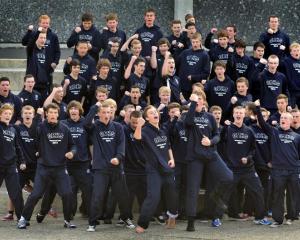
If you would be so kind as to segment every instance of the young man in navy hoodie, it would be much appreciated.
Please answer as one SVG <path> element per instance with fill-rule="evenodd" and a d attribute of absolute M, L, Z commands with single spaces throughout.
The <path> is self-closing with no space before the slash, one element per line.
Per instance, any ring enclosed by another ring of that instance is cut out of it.
<path fill-rule="evenodd" d="M 196 33 L 191 37 L 192 48 L 184 50 L 180 55 L 177 62 L 179 70 L 178 75 L 181 80 L 181 84 L 183 96 L 188 99 L 192 91 L 192 84 L 198 82 L 202 82 L 202 80 L 207 80 L 210 72 L 210 60 L 209 56 L 206 51 L 202 47 L 201 38 L 201 34 Z"/>
<path fill-rule="evenodd" d="M 206 94 L 202 91 L 197 91 L 192 94 L 190 98 L 191 104 L 188 112 L 184 121 L 186 129 L 186 135 L 188 139 L 187 146 L 187 154 L 186 158 L 187 162 L 187 188 L 186 213 L 188 220 L 187 231 L 195 231 L 194 223 L 196 215 L 198 194 L 204 170 L 205 167 L 211 176 L 218 179 L 211 193 L 211 197 L 216 203 L 216 208 L 212 217 L 212 226 L 217 227 L 221 226 L 221 222 L 219 218 L 223 215 L 223 210 L 227 208 L 226 204 L 229 198 L 227 191 L 232 185 L 233 176 L 232 173 L 217 153 L 216 146 L 220 139 L 219 131 L 214 117 L 209 113 L 203 111 Z"/>
<path fill-rule="evenodd" d="M 279 58 L 275 55 L 270 55 L 268 59 L 268 69 L 263 71 L 259 76 L 258 80 L 257 80 L 260 85 L 260 96 L 261 106 L 265 108 L 271 112 L 272 115 L 277 109 L 276 103 L 276 99 L 279 94 L 284 94 L 289 97 L 288 85 L 286 77 L 284 74 L 278 71 L 279 62 Z"/>
<path fill-rule="evenodd" d="M 274 15 L 270 15 L 272 16 L 269 16 L 269 28 L 264 32 L 260 35 L 259 40 L 260 41 L 266 46 L 264 57 L 265 58 L 267 59 L 272 54 L 276 55 L 281 59 L 289 55 L 290 40 L 288 35 L 281 30 L 279 28 L 279 20 L 278 16 Z"/>
<path fill-rule="evenodd" d="M 100 33 L 96 28 L 93 23 L 93 15 L 89 13 L 84 13 L 81 18 L 82 22 L 80 26 L 76 26 L 74 30 L 72 31 L 71 35 L 67 41 L 67 45 L 69 49 L 70 48 L 77 45 L 78 41 L 87 41 L 88 43 L 88 52 L 90 56 L 94 58 L 95 62 L 97 62 L 99 58 L 100 47 Z M 73 52 L 76 53 L 76 47 Z"/>
<path fill-rule="evenodd" d="M 66 161 L 71 161 L 76 153 L 76 148 L 70 130 L 64 125 L 60 123 L 58 119 L 59 113 L 59 107 L 55 103 L 50 103 L 45 107 L 46 119 L 44 122 L 38 125 L 36 121 L 34 122 L 35 126 L 32 128 L 32 132 L 37 144 L 39 154 L 37 170 L 36 169 L 35 183 L 33 191 L 29 196 L 24 207 L 22 214 L 17 226 L 20 229 L 25 229 L 29 224 L 34 208 L 39 200 L 43 195 L 48 185 L 49 181 L 53 181 L 58 193 L 62 197 L 64 216 L 64 228 L 76 228 L 76 226 L 70 222 L 71 218 L 71 200 L 72 192 L 70 180 L 66 167 Z"/>
<path fill-rule="evenodd" d="M 47 59 L 49 79 L 49 83 L 48 87 L 52 85 L 53 80 L 52 79 L 52 74 L 59 62 L 61 54 L 58 37 L 57 36 L 50 28 L 50 17 L 47 15 L 41 15 L 39 18 L 38 29 L 34 31 L 34 26 L 30 25 L 27 32 L 23 38 L 22 39 L 22 45 L 24 46 L 28 46 L 31 41 L 32 43 L 32 39 L 36 38 L 36 35 L 38 35 L 38 32 L 45 32 L 46 34 L 46 39 L 44 44 L 45 50 L 45 55 Z M 27 72 L 27 74 L 31 73 L 35 76 L 36 82 L 39 82 L 37 76 L 38 75 L 31 72 Z M 29 58 L 28 53 L 27 54 L 27 58 Z M 27 66 L 27 71 L 28 69 L 28 64 Z M 38 87 L 37 85 L 36 88 Z"/>
<path fill-rule="evenodd" d="M 1 77 L 0 80 L 0 105 L 3 104 L 8 103 L 12 105 L 14 109 L 12 119 L 11 117 L 10 123 L 13 124 L 17 124 L 21 122 L 21 114 L 22 102 L 20 98 L 11 92 L 10 87 L 10 79 L 7 77 Z"/>
<path fill-rule="evenodd" d="M 119 46 L 122 46 L 126 41 L 126 35 L 124 31 L 119 29 L 118 26 L 119 21 L 118 16 L 116 13 L 110 13 L 105 16 L 106 23 L 106 27 L 104 28 L 103 29 L 101 36 L 101 47 L 105 52 L 105 50 L 109 50 L 110 44 L 111 39 L 114 38 L 118 40 Z"/>
<path fill-rule="evenodd" d="M 291 104 L 292 107 L 298 106 L 299 109 L 300 105 L 300 55 L 300 44 L 298 43 L 292 43 L 290 46 L 290 55 L 283 59 L 283 60 L 280 64 L 281 73 L 282 72 L 286 75 L 287 79 L 289 92 L 290 92 Z"/>
<path fill-rule="evenodd" d="M 295 220 L 298 214 L 296 211 L 296 200 L 299 195 L 299 185 L 300 163 L 299 161 L 300 157 L 300 136 L 291 129 L 293 118 L 290 113 L 283 113 L 280 118 L 280 127 L 276 128 L 271 126 L 265 122 L 261 113 L 259 99 L 255 103 L 257 107 L 257 115 L 258 123 L 268 136 L 270 140 L 270 146 L 272 154 L 271 168 L 271 175 L 273 191 L 272 214 L 274 221 L 271 227 L 278 227 L 282 225 L 284 218 L 284 203 L 285 193 L 289 188 L 290 192 L 290 204 L 287 204 L 288 209 L 287 224 L 292 224 L 291 220 Z"/>
<path fill-rule="evenodd" d="M 161 196 L 161 190 L 165 191 L 165 195 L 168 209 L 167 215 L 169 216 L 167 227 L 170 228 L 175 228 L 175 220 L 177 216 L 177 198 L 174 171 L 175 164 L 169 140 L 168 132 L 163 129 L 159 128 L 159 112 L 154 106 L 150 105 L 145 108 L 144 113 L 145 121 L 143 118 L 139 118 L 137 127 L 134 133 L 134 138 L 140 141 L 144 148 L 145 156 L 147 156 L 146 161 L 147 185 L 147 195 L 141 209 L 141 212 L 136 229 L 136 233 L 143 233 L 148 228 L 150 221 L 156 210 Z M 146 119 L 147 124 L 143 127 Z"/>
<path fill-rule="evenodd" d="M 8 103 L 4 103 L 0 108 L 0 148 L 1 152 L 0 161 L 0 187 L 2 184 L 3 180 L 5 180 L 6 187 L 10 198 L 12 202 L 15 207 L 16 214 L 18 219 L 20 219 L 24 204 L 22 194 L 22 190 L 19 183 L 19 177 L 17 167 L 18 164 L 21 170 L 26 170 L 26 164 L 21 147 L 20 147 L 16 129 L 9 124 L 13 115 L 13 106 Z"/>
<path fill-rule="evenodd" d="M 125 154 L 125 138 L 122 125 L 111 120 L 111 108 L 109 104 L 103 103 L 99 109 L 100 104 L 98 101 L 96 105 L 92 106 L 87 117 L 90 121 L 92 135 L 91 140 L 93 144 L 93 159 L 92 163 L 93 179 L 93 186 L 90 210 L 88 232 L 94 232 L 97 223 L 98 217 L 102 215 L 103 205 L 105 202 L 105 195 L 111 183 L 113 194 L 117 199 L 120 210 L 120 217 L 123 221 L 125 226 L 128 228 L 133 228 L 135 227 L 129 218 L 128 197 L 128 191 L 125 182 L 125 177 L 123 167 L 123 161 Z M 92 125 L 92 120 L 96 113 L 98 113 L 99 119 Z"/>
<path fill-rule="evenodd" d="M 254 224 L 269 225 L 272 223 L 265 218 L 263 190 L 259 177 L 254 168 L 254 163 L 253 159 L 255 152 L 255 139 L 254 134 L 250 128 L 244 125 L 245 109 L 241 106 L 236 106 L 233 110 L 233 116 L 234 120 L 232 124 L 223 128 L 221 135 L 221 141 L 225 143 L 224 152 L 225 160 L 230 169 L 233 171 L 234 180 L 234 184 L 231 191 L 235 192 L 238 185 L 241 184 L 245 185 L 247 190 L 252 198 L 255 202 L 255 217 Z M 228 214 L 234 218 L 238 216 L 237 204 L 237 199 L 235 194 L 233 194 L 230 201 Z"/>
<path fill-rule="evenodd" d="M 143 26 L 136 30 L 135 34 L 139 34 L 139 39 L 142 43 L 142 49 L 141 56 L 146 57 L 146 58 L 151 56 L 151 47 L 156 45 L 159 39 L 163 38 L 163 33 L 161 32 L 160 27 L 154 24 L 156 17 L 156 12 L 154 9 L 150 8 L 145 11 L 144 16 L 144 20 L 145 22 Z"/>

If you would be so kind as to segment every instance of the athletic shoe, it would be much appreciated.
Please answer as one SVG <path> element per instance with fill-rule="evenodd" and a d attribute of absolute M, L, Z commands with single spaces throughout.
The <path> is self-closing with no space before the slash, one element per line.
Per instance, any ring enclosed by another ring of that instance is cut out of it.
<path fill-rule="evenodd" d="M 169 229 L 174 229 L 176 225 L 176 219 L 175 218 L 171 218 L 169 217 L 167 221 L 167 226 L 165 226 Z"/>
<path fill-rule="evenodd" d="M 187 226 L 186 231 L 193 232 L 195 231 L 194 222 L 194 220 L 190 220 L 189 218 Z"/>
<path fill-rule="evenodd" d="M 36 220 L 38 223 L 42 223 L 45 217 L 45 215 L 41 215 L 39 212 L 36 216 Z"/>
<path fill-rule="evenodd" d="M 17 224 L 17 228 L 20 229 L 26 229 L 27 225 L 27 222 L 24 217 L 21 217 Z"/>
<path fill-rule="evenodd" d="M 270 225 L 273 223 L 271 221 L 266 218 L 259 220 L 254 220 L 253 222 L 258 225 Z"/>
<path fill-rule="evenodd" d="M 287 225 L 292 225 L 293 221 L 294 220 L 288 219 L 285 221 L 286 226 Z"/>
<path fill-rule="evenodd" d="M 57 212 L 52 208 L 51 208 L 48 213 L 48 215 L 52 216 L 53 218 L 57 218 L 58 216 Z"/>
<path fill-rule="evenodd" d="M 112 224 L 112 220 L 110 219 L 104 219 L 104 224 Z"/>
<path fill-rule="evenodd" d="M 95 232 L 95 226 L 89 225 L 86 231 L 89 232 Z"/>
<path fill-rule="evenodd" d="M 7 213 L 2 219 L 2 221 L 13 221 L 14 219 L 14 218 L 13 214 L 9 213 Z"/>
<path fill-rule="evenodd" d="M 219 218 L 212 220 L 212 224 L 211 222 L 212 227 L 220 227 L 222 224 Z"/>
<path fill-rule="evenodd" d="M 76 228 L 76 225 L 72 223 L 69 221 L 64 220 L 64 227 L 67 228 L 72 229 Z"/>
<path fill-rule="evenodd" d="M 274 222 L 269 226 L 272 228 L 276 228 L 281 226 L 283 224 L 277 223 L 279 222 Z"/>
<path fill-rule="evenodd" d="M 124 227 L 125 226 L 125 222 L 121 219 L 120 218 L 116 224 L 117 227 Z"/>
<path fill-rule="evenodd" d="M 132 223 L 131 219 L 127 218 L 129 219 L 127 219 L 124 221 L 123 221 L 125 226 L 130 229 L 134 229 L 135 227 L 136 226 Z"/>
<path fill-rule="evenodd" d="M 164 216 L 160 215 L 161 216 L 155 216 L 155 219 L 156 223 L 160 224 L 161 225 L 165 225 L 166 222 Z"/>

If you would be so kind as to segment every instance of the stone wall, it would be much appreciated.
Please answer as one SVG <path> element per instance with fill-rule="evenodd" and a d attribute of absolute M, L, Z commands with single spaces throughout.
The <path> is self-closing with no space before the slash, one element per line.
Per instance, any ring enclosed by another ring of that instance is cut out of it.
<path fill-rule="evenodd" d="M 174 0 L 80 0 L 59 1 L 55 0 L 44 1 L 38 0 L 0 0 L 1 5 L 0 12 L 0 42 L 11 42 L 16 43 L 20 41 L 28 25 L 36 23 L 39 15 L 45 13 L 52 17 L 52 27 L 58 34 L 61 42 L 65 42 L 75 25 L 80 23 L 80 17 L 82 13 L 88 11 L 94 13 L 96 26 L 100 29 L 105 25 L 104 17 L 106 13 L 113 11 L 119 14 L 120 20 L 120 27 L 130 34 L 143 23 L 143 12 L 148 7 L 152 7 L 156 9 L 158 14 L 157 20 L 157 24 L 161 26 L 163 31 L 167 34 L 169 33 L 169 22 L 173 19 L 174 13 Z M 300 30 L 298 26 L 300 1 L 296 0 L 288 0 L 284 1 L 270 0 L 194 0 L 194 15 L 197 16 L 197 20 L 204 35 L 208 32 L 211 27 L 216 26 L 221 28 L 230 23 L 236 24 L 238 31 L 238 36 L 246 40 L 247 44 L 251 44 L 257 40 L 259 35 L 267 26 L 268 17 L 271 13 L 279 16 L 281 20 L 282 29 L 286 31 L 290 36 L 292 40 L 299 40 Z"/>
<path fill-rule="evenodd" d="M 268 25 L 268 16 L 275 14 L 281 19 L 281 27 L 290 37 L 294 41 L 299 41 L 300 32 L 299 23 L 300 14 L 299 13 L 300 1 L 296 0 L 288 0 L 284 1 L 272 0 L 213 0 L 209 1 L 203 0 L 194 0 L 194 15 L 197 16 L 197 21 L 200 25 L 201 31 L 205 35 L 209 32 L 212 27 L 222 28 L 229 24 L 236 24 L 238 31 L 238 37 L 242 38 L 247 41 L 248 46 L 258 40 L 260 33 L 267 29 Z"/>

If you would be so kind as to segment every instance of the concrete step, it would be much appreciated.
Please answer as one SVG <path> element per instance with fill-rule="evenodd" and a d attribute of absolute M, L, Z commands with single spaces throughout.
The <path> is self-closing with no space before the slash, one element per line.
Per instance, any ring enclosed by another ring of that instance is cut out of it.
<path fill-rule="evenodd" d="M 24 68 L 0 68 L 0 77 L 8 77 L 11 81 L 11 90 L 15 92 L 16 92 L 20 91 L 23 87 L 23 79 L 25 75 L 26 69 Z M 54 73 L 53 74 L 53 79 L 54 83 L 61 83 L 64 77 L 64 73 L 63 73 L 62 69 L 56 69 Z"/>
<path fill-rule="evenodd" d="M 0 58 L 0 68 L 26 68 L 27 60 L 25 59 L 16 59 L 4 58 Z M 65 59 L 61 59 L 58 64 L 57 69 L 63 69 L 64 63 L 65 63 Z"/>

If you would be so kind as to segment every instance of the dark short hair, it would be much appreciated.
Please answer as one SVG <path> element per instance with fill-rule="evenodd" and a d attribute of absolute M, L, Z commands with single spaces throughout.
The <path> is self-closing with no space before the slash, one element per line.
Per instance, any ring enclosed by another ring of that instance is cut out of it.
<path fill-rule="evenodd" d="M 134 62 L 133 66 L 134 65 L 135 66 L 142 62 L 145 63 L 146 63 L 146 60 L 142 57 L 138 57 Z"/>
<path fill-rule="evenodd" d="M 89 21 L 93 22 L 93 15 L 90 13 L 84 13 L 81 18 L 82 22 Z"/>
<path fill-rule="evenodd" d="M 244 48 L 245 50 L 246 46 L 246 43 L 241 39 L 239 39 L 235 41 L 235 47 L 238 48 Z"/>
<path fill-rule="evenodd" d="M 260 47 L 264 49 L 265 49 L 265 45 L 261 42 L 255 42 L 253 46 L 253 50 L 255 51 L 258 47 Z"/>
<path fill-rule="evenodd" d="M 79 114 L 80 116 L 83 115 L 84 111 L 82 106 L 81 103 L 75 100 L 72 100 L 67 106 L 67 113 L 69 114 L 70 109 L 73 108 L 73 107 L 78 109 L 79 110 Z"/>
<path fill-rule="evenodd" d="M 47 105 L 44 107 L 45 112 L 48 112 L 50 108 L 51 109 L 55 109 L 59 111 L 57 112 L 60 113 L 60 107 L 55 103 L 51 103 Z"/>
<path fill-rule="evenodd" d="M 33 78 L 35 77 L 31 74 L 26 74 L 24 77 L 24 82 L 29 78 Z"/>
<path fill-rule="evenodd" d="M 142 112 L 140 111 L 133 111 L 132 113 L 131 111 L 130 118 L 138 118 L 142 117 Z"/>
<path fill-rule="evenodd" d="M 191 26 L 197 27 L 196 26 L 196 24 L 192 22 L 188 22 L 185 26 L 186 30 L 187 29 Z"/>
<path fill-rule="evenodd" d="M 0 79 L 0 83 L 1 82 L 7 81 L 10 82 L 10 79 L 7 77 L 1 77 Z"/>

